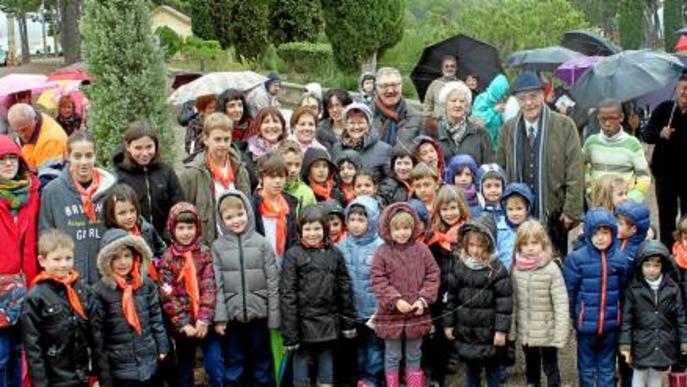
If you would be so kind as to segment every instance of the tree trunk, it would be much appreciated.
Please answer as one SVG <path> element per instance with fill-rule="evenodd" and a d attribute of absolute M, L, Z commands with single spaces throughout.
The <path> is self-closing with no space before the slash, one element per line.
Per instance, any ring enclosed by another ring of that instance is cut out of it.
<path fill-rule="evenodd" d="M 7 14 L 8 53 L 7 54 L 7 66 L 15 66 L 18 64 L 17 61 L 16 34 L 15 33 L 15 19 L 13 15 Z"/>
<path fill-rule="evenodd" d="M 377 61 L 377 51 L 375 50 L 370 57 L 369 56 L 365 62 L 361 64 L 361 73 L 367 72 L 376 73 Z"/>
<path fill-rule="evenodd" d="M 28 36 L 27 23 L 25 13 L 17 16 L 19 24 L 19 28 L 21 44 L 22 60 L 22 64 L 26 64 L 30 63 L 30 50 Z"/>
<path fill-rule="evenodd" d="M 63 50 L 65 64 L 71 64 L 81 60 L 81 38 L 79 28 L 79 24 L 81 13 L 81 0 L 60 0 L 60 21 L 61 27 L 60 31 L 61 43 Z"/>

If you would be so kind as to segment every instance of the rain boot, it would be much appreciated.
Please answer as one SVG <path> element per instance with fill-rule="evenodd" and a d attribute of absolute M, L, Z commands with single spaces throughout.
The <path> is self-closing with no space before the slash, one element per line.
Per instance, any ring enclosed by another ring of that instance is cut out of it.
<path fill-rule="evenodd" d="M 357 383 L 357 387 L 371 387 L 371 385 L 366 382 L 362 380 L 359 380 Z"/>
<path fill-rule="evenodd" d="M 422 369 L 413 370 L 411 369 L 406 369 L 406 387 L 425 387 L 424 374 Z"/>
<path fill-rule="evenodd" d="M 669 373 L 669 387 L 687 387 L 687 373 L 683 372 L 679 373 Z"/>
<path fill-rule="evenodd" d="M 394 370 L 396 371 L 385 371 L 385 373 L 386 387 L 399 387 L 399 377 L 398 370 Z"/>

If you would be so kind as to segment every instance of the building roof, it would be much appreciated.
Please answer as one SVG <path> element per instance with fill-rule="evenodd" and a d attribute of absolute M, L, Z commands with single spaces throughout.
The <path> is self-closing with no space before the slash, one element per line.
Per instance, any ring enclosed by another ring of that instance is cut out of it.
<path fill-rule="evenodd" d="M 151 17 L 158 13 L 163 12 L 170 14 L 175 17 L 181 21 L 190 25 L 192 21 L 190 17 L 177 10 L 176 9 L 166 5 L 161 5 L 152 10 Z"/>

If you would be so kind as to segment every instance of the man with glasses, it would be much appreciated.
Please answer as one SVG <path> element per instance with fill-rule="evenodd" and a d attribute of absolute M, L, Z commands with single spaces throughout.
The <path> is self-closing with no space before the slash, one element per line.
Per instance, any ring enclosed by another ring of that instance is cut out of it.
<path fill-rule="evenodd" d="M 458 68 L 458 63 L 455 57 L 448 55 L 443 57 L 441 64 L 441 68 L 442 76 L 432 81 L 429 86 L 425 94 L 424 101 L 424 115 L 437 119 L 442 115 L 442 111 L 439 105 L 438 100 L 439 93 L 445 84 L 449 82 L 458 80 L 456 76 Z"/>
<path fill-rule="evenodd" d="M 526 183 L 535 194 L 536 200 L 531 214 L 544 223 L 559 254 L 564 257 L 567 253 L 567 233 L 579 220 L 583 211 L 583 193 L 584 189 L 582 155 L 579 136 L 574 123 L 570 118 L 550 110 L 544 102 L 544 86 L 539 76 L 532 72 L 527 71 L 518 75 L 513 91 L 520 107 L 520 113 L 506 122 L 500 130 L 496 160 L 507 172 L 509 181 Z"/>
<path fill-rule="evenodd" d="M 398 69 L 387 67 L 383 67 L 378 70 L 376 77 L 376 81 L 377 95 L 372 105 L 372 109 L 374 117 L 373 128 L 379 131 L 380 139 L 393 147 L 398 141 L 411 146 L 414 138 L 419 134 L 420 130 L 424 125 L 424 117 L 409 112 L 406 102 L 402 95 L 402 77 Z"/>

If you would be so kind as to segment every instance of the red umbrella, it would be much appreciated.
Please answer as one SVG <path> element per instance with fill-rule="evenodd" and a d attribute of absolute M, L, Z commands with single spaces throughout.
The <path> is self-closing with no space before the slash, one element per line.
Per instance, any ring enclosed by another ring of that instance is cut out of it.
<path fill-rule="evenodd" d="M 93 80 L 90 75 L 86 71 L 84 62 L 78 62 L 59 69 L 49 74 L 48 80 L 52 81 L 57 80 L 72 80 L 87 81 L 89 82 Z"/>
<path fill-rule="evenodd" d="M 679 40 L 675 47 L 675 52 L 687 51 L 687 35 L 682 35 Z"/>

